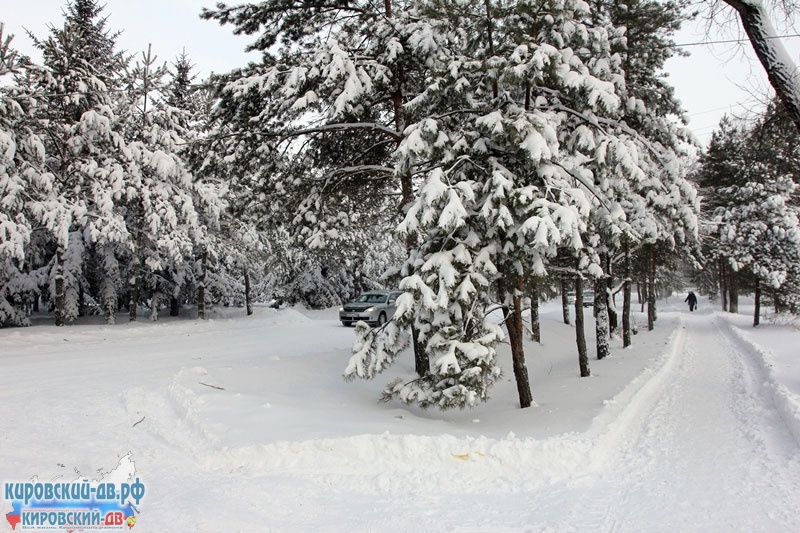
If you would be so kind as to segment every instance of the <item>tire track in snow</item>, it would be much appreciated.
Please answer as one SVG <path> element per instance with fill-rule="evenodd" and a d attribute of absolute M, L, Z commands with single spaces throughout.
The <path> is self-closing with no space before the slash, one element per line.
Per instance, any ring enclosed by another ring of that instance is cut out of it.
<path fill-rule="evenodd" d="M 618 482 L 628 486 L 619 507 L 621 530 L 632 531 L 660 524 L 658 529 L 703 530 L 798 531 L 800 522 L 794 511 L 800 496 L 800 487 L 791 480 L 800 478 L 797 445 L 762 386 L 763 380 L 750 354 L 725 331 L 723 318 L 713 315 L 696 315 L 685 326 L 685 334 L 677 348 L 674 370 L 670 372 L 658 399 L 640 414 L 641 432 L 617 458 Z"/>

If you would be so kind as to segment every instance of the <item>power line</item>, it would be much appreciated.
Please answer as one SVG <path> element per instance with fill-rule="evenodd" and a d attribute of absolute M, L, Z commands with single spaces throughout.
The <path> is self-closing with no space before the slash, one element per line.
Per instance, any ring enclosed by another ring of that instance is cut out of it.
<path fill-rule="evenodd" d="M 679 47 L 700 46 L 704 45 L 715 44 L 725 44 L 740 43 L 749 42 L 749 39 L 745 38 L 740 39 L 722 40 L 692 42 L 679 44 L 675 44 L 672 46 Z M 800 37 L 800 34 L 790 34 L 788 35 L 776 36 L 772 36 L 764 37 L 764 39 L 768 40 L 786 38 Z"/>
<path fill-rule="evenodd" d="M 729 110 L 733 107 L 745 107 L 750 105 L 759 103 L 759 99 L 752 98 L 751 99 L 741 102 L 734 103 L 724 106 L 692 113 L 689 113 L 688 116 L 693 117 L 700 115 L 706 114 L 723 110 Z"/>

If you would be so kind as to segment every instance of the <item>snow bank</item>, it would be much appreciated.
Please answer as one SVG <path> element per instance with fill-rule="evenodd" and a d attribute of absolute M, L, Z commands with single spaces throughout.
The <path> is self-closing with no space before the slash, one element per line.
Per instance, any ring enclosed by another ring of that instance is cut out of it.
<path fill-rule="evenodd" d="M 770 391 L 776 407 L 780 413 L 782 418 L 792 433 L 796 441 L 800 444 L 800 378 L 800 363 L 796 358 L 797 333 L 783 328 L 779 328 L 763 325 L 758 329 L 745 330 L 740 327 L 730 326 L 732 333 L 756 355 L 755 359 L 763 372 L 765 380 L 764 384 Z M 789 351 L 793 352 L 790 356 Z"/>
<path fill-rule="evenodd" d="M 601 405 L 586 431 L 570 432 L 542 438 L 520 437 L 509 431 L 502 438 L 483 435 L 413 434 L 417 430 L 440 422 L 416 418 L 413 412 L 396 409 L 384 414 L 393 414 L 396 429 L 379 433 L 364 433 L 335 438 L 266 441 L 275 433 L 268 427 L 244 429 L 250 419 L 250 410 L 260 411 L 251 420 L 266 424 L 291 424 L 290 418 L 300 416 L 325 430 L 325 410 L 313 415 L 311 406 L 287 404 L 268 383 L 261 382 L 271 394 L 274 403 L 263 403 L 264 397 L 258 397 L 259 405 L 254 407 L 255 393 L 240 375 L 228 373 L 224 379 L 203 367 L 184 367 L 177 372 L 165 392 L 134 390 L 124 395 L 131 422 L 146 412 L 151 420 L 144 428 L 195 457 L 206 469 L 222 473 L 246 472 L 248 476 L 267 476 L 282 472 L 320 484 L 342 486 L 361 493 L 446 493 L 495 494 L 523 492 L 606 468 L 633 437 L 637 422 L 660 396 L 663 375 L 668 373 L 683 338 L 680 327 L 665 340 L 657 356 L 630 382 L 619 387 L 623 389 Z M 602 377 L 595 377 L 575 383 L 583 390 L 604 386 Z M 215 383 L 236 383 L 240 392 L 231 396 L 227 390 L 214 391 Z M 237 412 L 235 424 L 214 414 Z M 365 429 L 378 427 L 375 407 L 371 407 L 372 420 Z M 340 424 L 352 424 L 344 414 L 339 413 Z M 244 442 L 229 435 L 245 431 Z M 303 364 L 310 369 L 320 361 L 307 360 Z M 517 408 L 511 415 L 525 414 Z M 601 367 L 599 375 L 610 374 Z M 537 415 L 536 407 L 526 412 Z"/>

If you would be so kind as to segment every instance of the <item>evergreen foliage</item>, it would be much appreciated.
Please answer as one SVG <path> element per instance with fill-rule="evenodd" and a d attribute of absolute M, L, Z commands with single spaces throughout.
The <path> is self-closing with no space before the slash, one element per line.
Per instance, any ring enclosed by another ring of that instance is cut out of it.
<path fill-rule="evenodd" d="M 722 120 L 696 173 L 696 179 L 703 188 L 708 208 L 704 232 L 706 236 L 704 254 L 720 267 L 713 270 L 713 281 L 723 292 L 759 290 L 764 289 L 778 309 L 798 312 L 798 297 L 800 253 L 798 217 L 800 213 L 797 190 L 800 179 L 797 169 L 800 152 L 792 122 L 781 108 L 772 104 L 762 117 L 750 124 L 737 124 L 727 118 Z M 731 302 L 731 310 L 735 310 L 735 294 L 723 294 L 723 302 Z"/>
<path fill-rule="evenodd" d="M 18 62 L 7 43 L 0 49 L 0 75 L 14 76 L 14 83 L 3 87 L 0 108 L 0 228 L 0 324 L 23 324 L 34 304 L 53 305 L 59 326 L 84 313 L 103 313 L 111 323 L 125 305 L 132 321 L 146 305 L 153 320 L 167 303 L 174 315 L 183 303 L 196 303 L 201 319 L 210 304 L 251 304 L 253 297 L 312 307 L 333 307 L 367 289 L 388 285 L 403 290 L 393 321 L 374 329 L 359 324 L 346 378 L 373 378 L 413 345 L 418 375 L 388 384 L 382 398 L 441 408 L 470 407 L 486 399 L 502 372 L 495 355 L 498 342 L 509 341 L 521 408 L 534 404 L 523 348 L 523 299 L 551 292 L 555 282 L 596 289 L 598 357 L 605 357 L 617 310 L 607 302 L 620 261 L 639 266 L 654 287 L 657 262 L 697 239 L 698 198 L 681 164 L 686 134 L 677 123 L 682 110 L 660 69 L 675 49 L 670 36 L 681 21 L 681 2 L 548 0 L 442 2 L 433 0 L 371 2 L 326 0 L 297 3 L 274 0 L 204 10 L 203 16 L 255 36 L 251 48 L 262 53 L 260 61 L 196 85 L 190 56 L 183 52 L 170 66 L 160 64 L 149 49 L 139 57 L 120 52 L 97 0 L 74 0 L 65 7 L 63 25 L 36 42 L 45 57 L 42 65 Z M 727 193 L 741 205 L 793 206 L 792 187 L 748 186 L 756 166 Z M 792 257 L 786 256 L 781 272 L 768 272 L 744 256 L 736 259 L 767 281 L 792 280 Z M 718 215 L 744 239 L 762 242 L 765 234 L 737 223 L 749 207 Z M 775 153 L 775 166 L 757 171 L 787 175 L 795 152 Z M 577 333 L 581 375 L 590 375 L 583 331 Z"/>

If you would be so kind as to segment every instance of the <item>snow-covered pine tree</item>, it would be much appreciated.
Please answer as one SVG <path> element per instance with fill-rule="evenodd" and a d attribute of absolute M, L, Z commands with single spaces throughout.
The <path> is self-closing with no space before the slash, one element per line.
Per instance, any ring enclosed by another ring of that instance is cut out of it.
<path fill-rule="evenodd" d="M 686 246 L 695 241 L 698 209 L 696 194 L 684 175 L 680 160 L 687 137 L 686 131 L 674 125 L 674 117 L 682 117 L 681 107 L 663 73 L 664 62 L 677 52 L 672 36 L 685 16 L 682 2 L 656 2 L 649 0 L 625 0 L 620 2 L 595 2 L 593 12 L 595 19 L 610 21 L 614 28 L 610 44 L 613 53 L 621 62 L 625 80 L 624 90 L 620 94 L 625 102 L 622 119 L 630 128 L 626 141 L 627 146 L 616 164 L 624 164 L 625 159 L 634 159 L 643 171 L 626 176 L 617 172 L 614 166 L 601 164 L 595 172 L 595 186 L 622 209 L 625 218 L 610 219 L 607 210 L 595 210 L 594 226 L 599 232 L 598 251 L 605 259 L 601 262 L 605 271 L 608 299 L 603 295 L 595 299 L 596 312 L 599 316 L 598 323 L 604 322 L 604 306 L 613 319 L 617 315 L 613 297 L 613 274 L 615 270 L 625 271 L 626 243 L 629 257 L 631 246 L 636 250 L 642 242 L 660 242 L 658 246 L 668 251 L 678 246 Z M 630 340 L 630 273 L 623 280 L 623 337 Z M 607 327 L 598 327 L 598 335 L 603 334 Z M 609 305 L 603 306 L 604 298 Z"/>
<path fill-rule="evenodd" d="M 32 271 L 40 266 L 37 262 L 37 245 L 34 237 L 35 221 L 30 210 L 30 200 L 38 197 L 44 192 L 38 189 L 38 177 L 44 164 L 44 145 L 31 128 L 30 109 L 35 103 L 29 95 L 23 94 L 14 83 L 6 83 L 9 77 L 22 74 L 24 68 L 17 53 L 11 46 L 13 36 L 4 34 L 4 28 L 0 22 L 0 116 L 0 327 L 12 325 L 28 325 L 28 312 L 38 300 L 39 290 L 36 276 Z"/>
<path fill-rule="evenodd" d="M 125 51 L 116 50 L 117 41 L 122 31 L 112 32 L 107 26 L 107 15 L 103 15 L 106 6 L 97 0 L 68 0 L 63 12 L 65 21 L 81 35 L 82 53 L 85 59 L 93 66 L 95 75 L 101 80 L 109 91 L 120 87 L 122 80 L 119 74 L 127 67 L 129 59 Z"/>
<path fill-rule="evenodd" d="M 127 272 L 130 320 L 135 320 L 138 307 L 145 298 L 150 300 L 152 318 L 157 319 L 158 307 L 180 293 L 183 276 L 177 276 L 187 259 L 192 257 L 197 246 L 208 250 L 211 239 L 208 229 L 216 229 L 223 206 L 218 188 L 212 184 L 194 179 L 180 153 L 190 119 L 187 111 L 169 105 L 170 87 L 166 65 L 159 65 L 149 47 L 127 73 L 128 93 L 131 99 L 125 114 L 127 147 L 131 158 L 127 169 L 124 202 L 126 208 L 125 223 L 131 238 L 129 242 L 131 257 Z"/>
<path fill-rule="evenodd" d="M 354 246 L 360 232 L 350 229 L 354 208 L 359 214 L 358 220 L 388 232 L 409 205 L 414 193 L 414 177 L 407 169 L 394 167 L 390 156 L 401 140 L 409 118 L 404 104 L 419 94 L 435 47 L 425 18 L 412 16 L 413 2 L 389 1 L 378 4 L 363 1 L 347 2 L 317 0 L 298 4 L 273 1 L 231 7 L 221 4 L 214 10 L 206 10 L 202 16 L 233 25 L 237 33 L 260 34 L 250 49 L 263 51 L 263 62 L 233 73 L 223 92 L 218 114 L 224 126 L 218 133 L 224 145 L 209 151 L 223 154 L 234 178 L 251 180 L 260 199 L 255 203 L 261 222 L 275 227 L 290 222 L 307 247 L 313 250 Z M 428 356 L 415 344 L 415 365 L 419 374 L 428 372 Z M 277 253 L 281 243 L 273 243 L 273 252 Z"/>
<path fill-rule="evenodd" d="M 38 223 L 50 233 L 54 248 L 50 274 L 56 325 L 63 325 L 77 316 L 81 303 L 77 300 L 89 292 L 83 264 L 87 247 L 124 242 L 127 238 L 125 227 L 115 201 L 121 194 L 124 184 L 123 164 L 126 158 L 124 139 L 116 129 L 111 96 L 92 61 L 93 43 L 84 39 L 86 30 L 67 17 L 62 28 L 52 27 L 48 38 L 34 41 L 44 56 L 44 67 L 33 69 L 31 88 L 39 102 L 35 109 L 36 131 L 45 142 L 46 170 L 40 177 L 41 188 L 49 194 L 31 204 Z"/>
<path fill-rule="evenodd" d="M 421 245 L 407 263 L 401 312 L 396 321 L 400 325 L 416 324 L 434 359 L 432 376 L 389 387 L 386 394 L 429 405 L 464 406 L 486 397 L 486 388 L 496 376 L 493 347 L 499 336 L 489 328 L 485 334 L 475 325 L 483 323 L 483 306 L 495 301 L 505 309 L 522 406 L 529 402 L 521 343 L 515 341 L 520 321 L 520 279 L 527 271 L 540 275 L 561 246 L 582 253 L 587 270 L 597 276 L 603 273 L 597 262 L 589 259 L 582 236 L 595 199 L 613 221 L 624 217 L 624 212 L 595 187 L 593 169 L 605 165 L 632 181 L 644 175 L 639 156 L 643 143 L 640 134 L 620 121 L 623 106 L 617 93 L 624 89 L 624 76 L 609 49 L 609 26 L 591 26 L 587 5 L 581 2 L 531 3 L 475 3 L 436 12 L 437 5 L 424 6 L 442 57 L 427 82 L 428 88 L 408 105 L 408 113 L 419 119 L 406 130 L 396 163 L 428 176 L 418 199 L 399 228 L 402 233 L 417 232 Z M 406 340 L 389 326 L 383 335 L 361 336 L 346 375 L 370 377 L 387 365 Z M 481 339 L 480 350 L 459 350 L 459 343 Z"/>
<path fill-rule="evenodd" d="M 735 310 L 737 293 L 741 290 L 754 290 L 759 301 L 761 291 L 768 291 L 777 309 L 797 308 L 796 289 L 799 281 L 797 275 L 800 263 L 796 258 L 796 246 L 792 244 L 794 221 L 797 216 L 796 188 L 799 181 L 797 163 L 800 159 L 800 147 L 794 135 L 786 135 L 795 128 L 778 104 L 771 104 L 759 119 L 749 124 L 735 124 L 724 118 L 714 135 L 696 175 L 713 210 L 705 229 L 707 235 L 705 253 L 719 265 L 718 275 L 723 295 L 723 304 L 730 303 L 729 308 Z M 754 323 L 759 320 L 755 314 Z"/>
<path fill-rule="evenodd" d="M 215 112 L 221 128 L 217 133 L 225 142 L 217 149 L 236 170 L 231 175 L 246 176 L 259 199 L 251 207 L 274 219 L 276 224 L 292 222 L 311 249 L 337 244 L 347 236 L 348 214 L 355 205 L 363 218 L 371 213 L 376 223 L 387 225 L 398 209 L 394 192 L 402 188 L 388 159 L 402 135 L 404 120 L 400 120 L 392 96 L 402 87 L 414 95 L 409 85 L 419 85 L 415 69 L 424 68 L 424 57 L 414 58 L 423 51 L 415 44 L 424 38 L 424 24 L 413 24 L 404 13 L 386 17 L 392 3 L 378 7 L 367 2 L 313 2 L 295 5 L 271 1 L 234 7 L 219 5 L 215 11 L 205 11 L 203 16 L 234 25 L 236 32 L 262 33 L 250 48 L 264 52 L 264 62 L 230 74 Z"/>
<path fill-rule="evenodd" d="M 800 264 L 800 211 L 794 201 L 799 186 L 788 176 L 769 177 L 760 182 L 750 182 L 743 186 L 734 186 L 720 190 L 719 194 L 727 200 L 727 206 L 717 208 L 714 219 L 722 253 L 736 273 L 748 269 L 755 277 L 755 287 L 756 301 L 754 319 L 754 327 L 759 324 L 761 284 L 765 285 L 777 294 Z M 759 173 L 759 166 L 755 166 L 749 170 L 755 175 Z"/>

